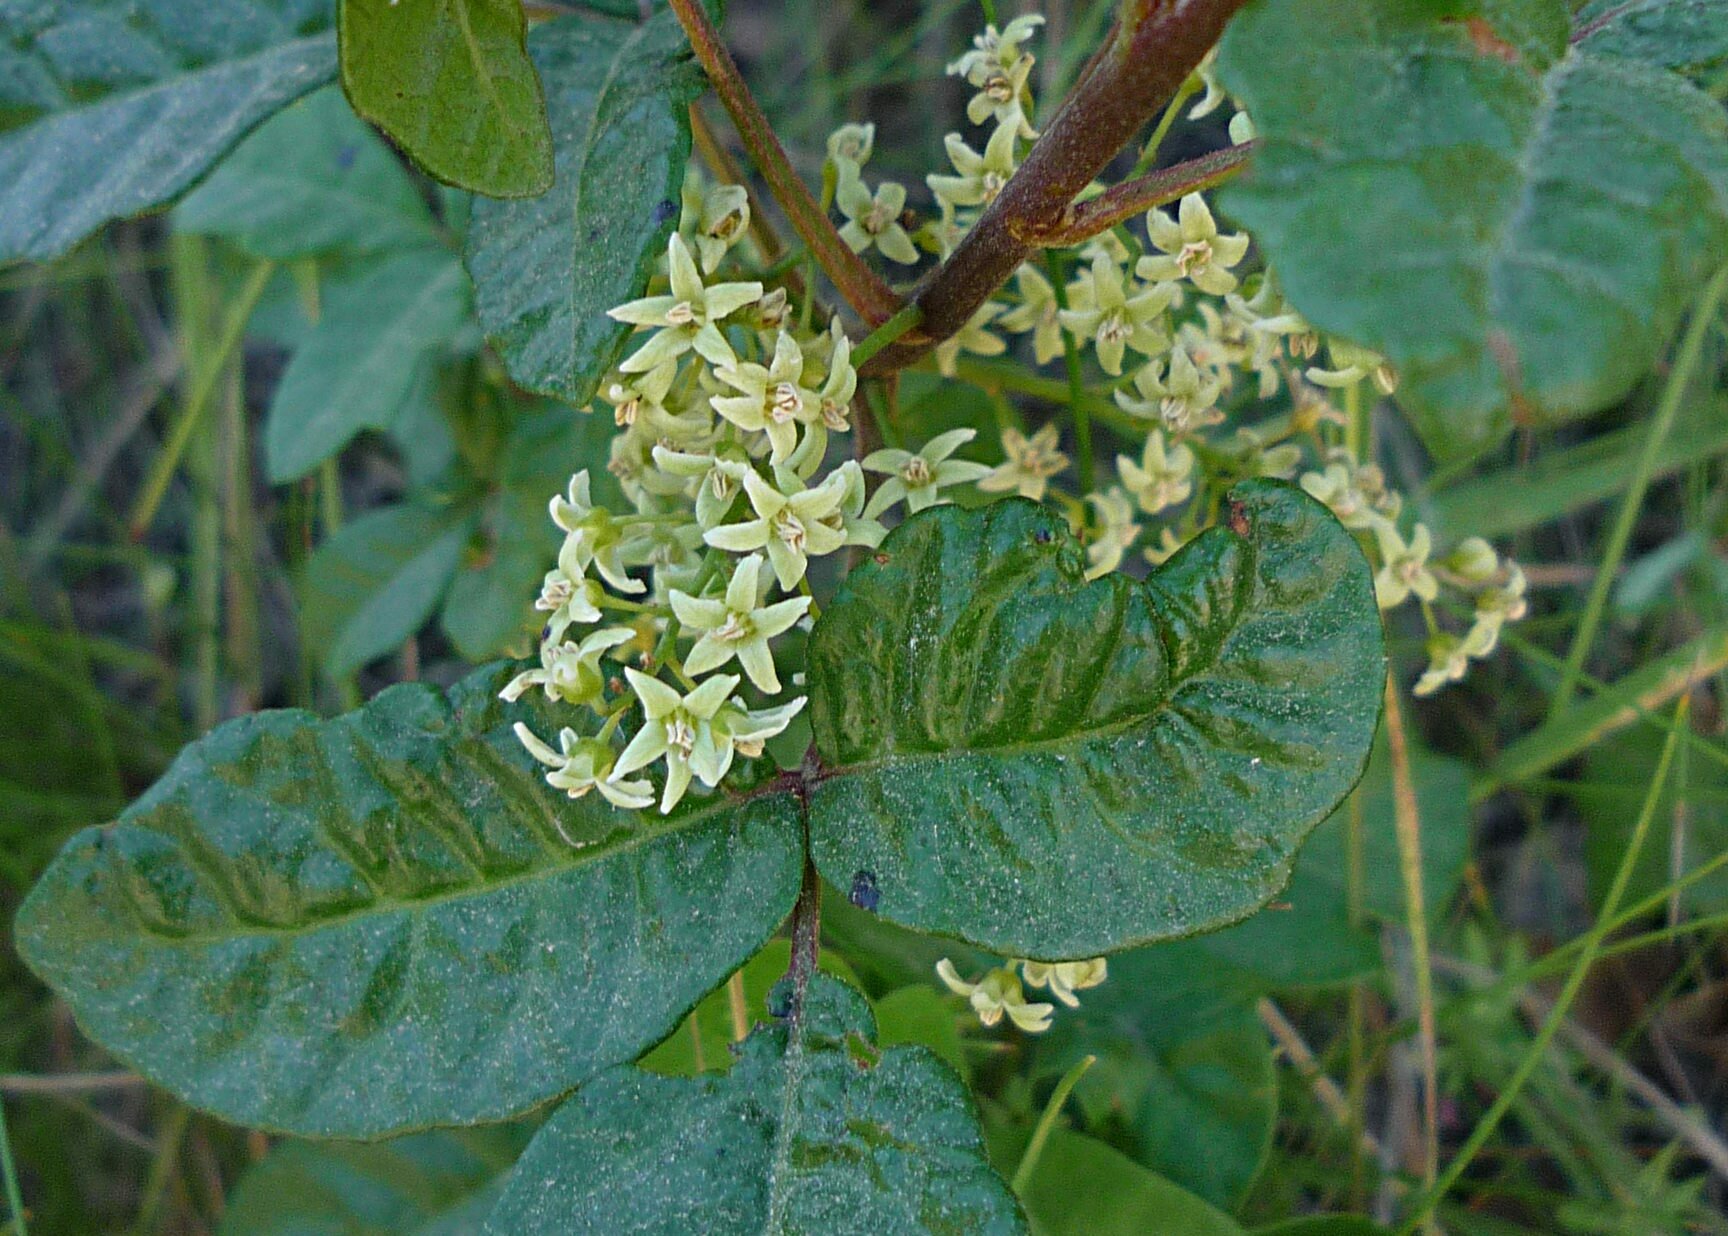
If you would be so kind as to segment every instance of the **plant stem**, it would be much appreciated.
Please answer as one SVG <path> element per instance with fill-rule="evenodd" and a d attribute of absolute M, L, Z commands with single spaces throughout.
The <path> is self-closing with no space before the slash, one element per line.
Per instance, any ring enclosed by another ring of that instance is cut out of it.
<path fill-rule="evenodd" d="M 1142 212 L 1214 186 L 1236 175 L 1246 166 L 1255 144 L 1251 142 L 1229 147 L 1117 184 L 1095 198 L 1071 204 L 1057 222 L 1047 229 L 1031 233 L 1036 244 L 1051 248 L 1076 246 Z"/>
<path fill-rule="evenodd" d="M 917 305 L 908 305 L 875 329 L 853 349 L 851 360 L 855 367 L 861 366 L 878 352 L 918 325 L 923 313 Z"/>
<path fill-rule="evenodd" d="M 1411 773 L 1408 746 L 1397 688 L 1389 673 L 1385 690 L 1385 721 L 1393 775 L 1395 825 L 1404 891 L 1406 926 L 1411 942 L 1412 966 L 1415 973 L 1418 1013 L 1420 1058 L 1423 1076 L 1423 1182 L 1431 1190 L 1438 1172 L 1437 1059 L 1436 1031 L 1421 849 L 1421 829 L 1418 805 Z"/>
<path fill-rule="evenodd" d="M 0 1104 L 0 1176 L 3 1176 L 5 1191 L 13 1230 L 19 1236 L 27 1236 L 26 1213 L 13 1156 L 3 1104 Z"/>
<path fill-rule="evenodd" d="M 697 57 L 763 178 L 797 234 L 849 304 L 873 328 L 888 320 L 903 307 L 899 297 L 842 239 L 805 184 L 796 174 L 764 113 L 752 95 L 728 49 L 698 0 L 669 0 Z"/>
<path fill-rule="evenodd" d="M 1244 0 L 1123 0 L 1122 15 L 1110 41 L 1077 83 L 1019 168 L 946 261 L 923 283 L 915 299 L 925 312 L 921 329 L 873 358 L 877 373 L 902 369 L 963 327 L 973 313 L 1038 246 L 1037 236 L 1058 231 L 1072 203 L 1186 80 Z M 694 0 L 673 0 L 681 8 Z"/>
<path fill-rule="evenodd" d="M 1658 407 L 1619 509 L 1547 715 L 1550 723 L 1564 712 L 1571 703 L 1614 582 L 1623 559 L 1659 455 L 1699 363 L 1704 337 L 1715 319 L 1728 283 L 1728 266 L 1718 271 L 1701 295 L 1659 401 Z"/>
<path fill-rule="evenodd" d="M 1670 731 L 1635 826 L 1595 921 L 1585 938 L 1560 993 L 1504 1089 L 1454 1157 L 1436 1184 L 1423 1195 L 1414 1211 L 1399 1229 L 1397 1236 L 1408 1236 L 1423 1224 L 1487 1142 L 1551 1046 L 1606 937 L 1645 842 L 1672 763 L 1680 728 L 1687 715 L 1690 696 L 1682 696 L 1674 714 L 1674 727 Z"/>
<path fill-rule="evenodd" d="M 194 376 L 183 410 L 155 463 L 130 518 L 130 533 L 134 541 L 142 539 L 152 521 L 229 357 L 241 341 L 246 326 L 276 266 L 267 259 L 256 266 L 243 286 L 224 324 L 220 337 L 202 367 L 196 369 L 189 361 L 184 371 Z"/>
<path fill-rule="evenodd" d="M 1090 411 L 1085 399 L 1085 390 L 1078 348 L 1072 333 L 1065 326 L 1060 328 L 1067 385 L 1067 401 L 1075 432 L 1076 475 L 1082 495 L 1092 492 L 1095 487 L 1095 463 L 1092 443 Z M 1067 272 L 1057 254 L 1047 252 L 1045 265 L 1058 309 L 1064 311 L 1068 308 L 1066 289 Z"/>
<path fill-rule="evenodd" d="M 1074 1064 L 1060 1079 L 1035 1128 L 1012 1179 L 1011 1188 L 1016 1196 L 1022 1196 L 1031 1179 L 1046 1142 L 1060 1112 L 1072 1090 L 1086 1072 L 1096 1061 L 1096 1055 L 1087 1054 Z"/>

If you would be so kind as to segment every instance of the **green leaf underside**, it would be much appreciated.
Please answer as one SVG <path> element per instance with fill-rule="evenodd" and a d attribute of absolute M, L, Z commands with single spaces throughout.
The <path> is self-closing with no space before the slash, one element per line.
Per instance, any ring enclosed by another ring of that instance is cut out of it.
<path fill-rule="evenodd" d="M 217 12 L 203 0 L 158 0 L 147 7 L 122 0 L 0 1 L 0 203 L 0 259 L 53 259 L 108 221 L 157 207 L 184 192 L 251 130 L 283 106 L 333 77 L 336 67 L 327 0 L 225 0 Z"/>
<path fill-rule="evenodd" d="M 300 478 L 343 447 L 357 432 L 388 427 L 416 387 L 419 360 L 448 343 L 467 316 L 468 294 L 460 262 L 441 248 L 423 248 L 385 258 L 365 276 L 334 289 L 317 325 L 293 357 L 272 400 L 265 429 L 266 468 L 273 483 Z"/>
<path fill-rule="evenodd" d="M 875 1048 L 873 1019 L 862 994 L 821 973 L 809 979 L 801 1022 L 760 1026 L 744 1043 L 730 1072 L 690 1079 L 661 1077 L 631 1068 L 612 1071 L 584 1086 L 553 1115 L 524 1154 L 485 1230 L 492 1236 L 585 1233 L 806 1233 L 816 1236 L 858 1230 L 966 1234 L 1024 1233 L 1026 1225 L 1005 1185 L 989 1167 L 972 1103 L 957 1077 L 929 1051 L 918 1047 Z"/>
<path fill-rule="evenodd" d="M 1025 1190 L 1024 1203 L 1039 1236 L 1242 1236 L 1242 1230 L 1229 1216 L 1178 1185 L 1155 1174 L 1104 1143 L 1057 1126 L 1050 1134 Z"/>
<path fill-rule="evenodd" d="M 1357 544 L 1320 505 L 1284 482 L 1251 481 L 1231 493 L 1232 519 L 1242 531 L 1205 531 L 1142 584 L 1119 574 L 1086 584 L 1083 555 L 1059 517 L 1018 498 L 970 512 L 946 506 L 909 519 L 845 583 L 814 629 L 809 654 L 813 733 L 829 774 L 810 800 L 811 850 L 825 878 L 844 890 L 860 871 L 875 876 L 881 915 L 916 929 L 960 938 L 1005 955 L 1053 959 L 1084 957 L 1221 926 L 1253 912 L 1285 884 L 1297 846 L 1361 776 L 1378 718 L 1384 670 L 1383 638 L 1367 564 Z"/>
<path fill-rule="evenodd" d="M 116 824 L 77 835 L 20 910 L 17 937 L 26 960 L 66 998 L 89 1036 L 189 1102 L 238 1123 L 309 1135 L 367 1137 L 430 1125 L 495 1120 L 524 1110 L 649 1047 L 774 931 L 795 899 L 800 867 L 796 801 L 789 795 L 694 800 L 669 818 L 616 811 L 594 795 L 573 801 L 551 793 L 509 728 L 517 718 L 552 733 L 548 709 L 496 701 L 510 667 L 492 666 L 444 694 L 420 685 L 391 687 L 360 711 L 326 722 L 296 711 L 259 714 L 227 723 L 193 746 Z"/>
<path fill-rule="evenodd" d="M 1221 203 L 1264 247 L 1290 299 L 1315 325 L 1383 351 L 1401 372 L 1398 397 L 1432 448 L 1448 453 L 1490 445 L 1516 423 L 1544 423 L 1594 411 L 1624 396 L 1650 367 L 1697 288 L 1728 253 L 1728 119 L 1712 99 L 1661 66 L 1607 52 L 1606 29 L 1569 46 L 1564 0 L 1541 0 L 1500 11 L 1488 0 L 1449 20 L 1421 0 L 1272 0 L 1243 13 L 1225 38 L 1218 70 L 1254 118 L 1261 140 L 1250 173 L 1226 190 Z"/>
<path fill-rule="evenodd" d="M 433 219 L 413 180 L 385 144 L 355 115 L 337 88 L 320 90 L 266 122 L 177 207 L 173 224 L 180 231 L 225 236 L 253 254 L 283 260 L 336 251 L 361 253 L 435 243 L 438 237 Z"/>
<path fill-rule="evenodd" d="M 377 1144 L 282 1143 L 246 1172 L 230 1196 L 217 1236 L 478 1236 L 500 1190 L 503 1177 L 527 1139 L 522 1128 L 510 1126 L 495 1129 L 427 1132 Z"/>
<path fill-rule="evenodd" d="M 552 145 L 540 83 L 524 49 L 525 15 L 519 0 L 422 0 L 340 0 L 341 69 L 344 86 L 357 111 L 374 122 L 431 175 L 462 188 L 496 197 L 515 197 L 543 193 L 553 182 Z"/>
<path fill-rule="evenodd" d="M 301 590 L 300 621 L 306 644 L 330 675 L 342 676 L 397 649 L 429 619 L 448 590 L 459 565 L 472 528 L 472 518 L 459 511 L 412 502 L 371 511 L 350 522 L 321 544 L 309 562 Z"/>
<path fill-rule="evenodd" d="M 621 351 L 630 328 L 605 316 L 608 309 L 641 294 L 678 219 L 681 188 L 690 151 L 688 104 L 701 92 L 702 79 L 671 10 L 662 9 L 641 25 L 586 11 L 536 27 L 529 48 L 545 87 L 552 127 L 557 178 L 551 191 L 535 199 L 508 202 L 476 201 L 466 255 L 482 323 L 502 353 L 516 383 L 583 406 Z"/>

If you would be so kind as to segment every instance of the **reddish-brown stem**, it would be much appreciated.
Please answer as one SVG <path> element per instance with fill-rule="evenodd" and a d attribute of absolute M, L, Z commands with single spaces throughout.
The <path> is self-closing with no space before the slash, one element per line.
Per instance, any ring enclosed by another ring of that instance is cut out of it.
<path fill-rule="evenodd" d="M 904 368 L 963 327 L 972 314 L 1038 246 L 1037 236 L 1059 233 L 1070 205 L 1178 88 L 1220 36 L 1227 21 L 1247 0 L 1124 0 L 1121 21 L 1104 53 L 1095 59 L 1031 149 L 1025 161 L 950 256 L 920 287 L 914 302 L 924 311 L 920 327 L 876 355 L 865 371 L 879 374 Z"/>
<path fill-rule="evenodd" d="M 844 241 L 792 166 L 767 119 L 750 92 L 726 46 L 698 0 L 671 0 L 671 5 L 683 27 L 695 53 L 757 167 L 792 226 L 844 298 L 872 329 L 894 315 L 903 306 L 899 297 Z"/>
<path fill-rule="evenodd" d="M 1097 197 L 1070 205 L 1052 230 L 1031 233 L 1031 241 L 1041 247 L 1069 247 L 1078 245 L 1142 212 L 1182 198 L 1189 193 L 1207 189 L 1233 176 L 1245 166 L 1254 143 L 1235 145 L 1116 185 Z"/>

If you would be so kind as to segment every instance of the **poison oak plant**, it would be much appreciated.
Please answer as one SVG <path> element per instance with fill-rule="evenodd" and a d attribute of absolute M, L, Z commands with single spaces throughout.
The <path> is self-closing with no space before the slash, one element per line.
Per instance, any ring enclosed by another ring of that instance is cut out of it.
<path fill-rule="evenodd" d="M 524 6 L 503 0 L 251 0 L 0 4 L 13 75 L 0 136 L 0 253 L 51 260 L 105 221 L 174 201 L 178 234 L 223 236 L 256 262 L 235 337 L 282 265 L 334 276 L 274 398 L 263 445 L 273 481 L 309 475 L 364 429 L 395 436 L 408 459 L 407 496 L 327 540 L 306 571 L 304 633 L 338 675 L 398 645 L 434 612 L 471 660 L 512 653 L 447 690 L 400 684 L 343 717 L 265 711 L 214 728 L 113 824 L 74 837 L 19 914 L 19 945 L 95 1041 L 189 1103 L 242 1125 L 314 1138 L 363 1139 L 536 1116 L 527 1132 L 418 1133 L 400 1151 L 462 1201 L 444 1219 L 483 1231 L 1060 1231 L 1087 1220 L 1075 1197 L 1107 1179 L 1168 1232 L 1223 1231 L 1265 1148 L 1264 1085 L 1213 1087 L 1194 1117 L 1223 1151 L 1200 1159 L 1152 1098 L 1124 1137 L 1187 1191 L 1052 1123 L 1127 990 L 1209 1013 L 1218 1062 L 1271 1060 L 1223 975 L 1282 965 L 1306 979 L 1299 933 L 1263 919 L 1110 967 L 1111 954 L 1236 925 L 1285 889 L 1303 842 L 1363 776 L 1388 687 L 1381 612 L 1408 608 L 1426 635 L 1419 695 L 1461 678 L 1526 611 L 1524 572 L 1479 536 L 1442 545 L 1374 463 L 1369 407 L 1390 396 L 1436 455 L 1456 455 L 1611 403 L 1645 373 L 1728 250 L 1728 126 L 1706 89 L 1728 55 L 1728 15 L 1697 3 L 1129 0 L 1063 100 L 1035 98 L 1041 17 L 987 18 L 953 62 L 969 124 L 920 186 L 879 177 L 872 123 L 838 129 L 806 183 L 696 0 Z M 942 1033 L 897 1030 L 822 945 L 824 888 L 862 967 L 879 923 L 939 982 L 1061 1082 L 1031 1135 L 972 1101 Z M 957 414 L 962 387 L 1052 395 L 1056 415 L 1033 425 L 1004 397 L 982 425 Z M 749 180 L 691 107 L 712 87 L 754 165 Z M 723 985 L 740 1042 L 720 1061 L 700 1018 Z M 1160 146 L 1176 124 L 1215 139 L 1214 153 L 1167 165 Z M 440 182 L 437 211 L 356 112 Z M 1181 947 L 1213 949 L 1219 987 L 1195 986 Z M 271 1222 L 242 1196 L 230 1224 Z M 389 1171 L 361 1148 L 351 1170 Z"/>

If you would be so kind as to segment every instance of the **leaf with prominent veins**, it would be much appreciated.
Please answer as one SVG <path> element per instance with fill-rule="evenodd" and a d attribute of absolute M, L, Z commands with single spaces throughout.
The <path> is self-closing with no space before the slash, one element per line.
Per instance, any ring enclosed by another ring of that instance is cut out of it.
<path fill-rule="evenodd" d="M 917 929 L 958 937 L 1005 955 L 1063 961 L 1222 926 L 1255 911 L 1285 884 L 1298 845 L 1357 782 L 1377 723 L 1385 668 L 1382 630 L 1366 559 L 1349 534 L 1319 504 L 1283 482 L 1249 481 L 1232 492 L 1229 524 L 1201 534 L 1142 583 L 1116 574 L 1088 584 L 1084 554 L 1058 516 L 1019 498 L 971 511 L 945 506 L 908 519 L 845 582 L 816 625 L 808 647 L 812 727 L 826 773 L 809 798 L 811 850 L 826 880 L 846 889 L 860 870 L 874 875 L 881 915 Z"/>
<path fill-rule="evenodd" d="M 797 805 L 791 794 L 714 795 L 665 818 L 612 809 L 595 795 L 572 801 L 552 793 L 510 729 L 516 719 L 550 732 L 551 716 L 537 703 L 508 707 L 495 698 L 511 667 L 483 670 L 446 694 L 418 685 L 392 687 L 361 710 L 327 722 L 294 710 L 232 720 L 186 750 L 164 777 L 114 824 L 78 834 L 46 873 L 18 916 L 19 948 L 98 1042 L 192 1104 L 239 1123 L 314 1136 L 369 1137 L 433 1124 L 493 1121 L 527 1109 L 648 1048 L 772 934 L 794 902 L 801 868 Z"/>

